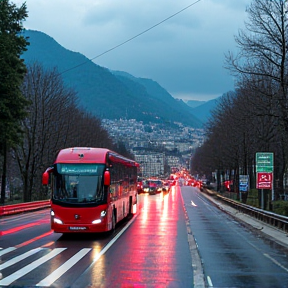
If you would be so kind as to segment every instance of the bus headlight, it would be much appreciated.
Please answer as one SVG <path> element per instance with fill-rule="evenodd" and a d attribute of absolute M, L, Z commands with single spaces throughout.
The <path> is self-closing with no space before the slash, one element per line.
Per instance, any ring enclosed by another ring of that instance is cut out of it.
<path fill-rule="evenodd" d="M 56 218 L 53 219 L 54 223 L 60 224 L 64 224 L 63 223 L 60 219 Z"/>
<path fill-rule="evenodd" d="M 100 214 L 101 217 L 100 219 L 94 219 L 96 220 L 92 221 L 92 224 L 98 224 L 102 222 L 102 220 L 101 219 L 102 218 L 106 216 L 107 212 L 106 210 L 102 210 Z"/>
<path fill-rule="evenodd" d="M 101 223 L 101 219 L 97 219 L 93 221 L 92 220 L 92 224 L 97 224 Z"/>
<path fill-rule="evenodd" d="M 55 214 L 53 210 L 51 210 L 50 214 L 53 218 L 55 215 Z"/>

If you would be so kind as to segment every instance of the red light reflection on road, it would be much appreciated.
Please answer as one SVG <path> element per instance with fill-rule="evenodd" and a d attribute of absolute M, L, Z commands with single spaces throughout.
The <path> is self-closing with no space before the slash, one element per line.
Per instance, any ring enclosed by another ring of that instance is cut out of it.
<path fill-rule="evenodd" d="M 162 208 L 161 219 L 161 223 L 166 224 L 166 223 L 168 216 L 169 206 L 168 208 L 169 203 L 169 199 L 168 196 L 170 195 L 161 193 Z"/>
<path fill-rule="evenodd" d="M 4 231 L 0 231 L 0 236 L 3 236 L 9 234 L 15 233 L 25 229 L 39 225 L 41 225 L 45 223 L 49 223 L 50 221 L 50 219 L 46 219 L 48 220 L 43 220 L 27 224 L 12 228 Z"/>
<path fill-rule="evenodd" d="M 176 190 L 177 188 L 178 187 L 179 190 L 179 186 L 174 186 L 172 186 L 170 192 L 170 193 L 172 196 L 172 201 L 175 201 Z"/>
<path fill-rule="evenodd" d="M 142 218 L 141 216 L 141 221 L 143 225 L 144 225 L 148 218 L 149 208 L 148 206 L 149 202 L 149 198 L 148 200 L 149 195 L 147 194 L 145 194 L 142 199 L 143 201 L 143 203 L 141 203 L 141 208 L 142 206 L 141 212 Z"/>
<path fill-rule="evenodd" d="M 93 274 L 101 275 L 101 280 L 99 283 L 95 278 L 95 282 L 91 279 L 93 285 L 101 284 L 104 287 L 111 287 L 115 286 L 119 287 L 120 282 L 122 287 L 168 287 L 172 282 L 177 283 L 177 269 L 180 269 L 177 265 L 176 251 L 177 241 L 177 225 L 179 215 L 178 194 L 176 189 L 174 197 L 170 192 L 166 195 L 161 194 L 153 195 L 140 195 L 139 200 L 143 206 L 136 220 L 133 225 L 118 241 L 116 246 L 109 249 L 108 253 L 113 253 L 113 264 L 107 259 L 109 262 L 109 271 L 103 270 L 101 266 L 96 263 L 93 269 Z"/>
<path fill-rule="evenodd" d="M 173 278 L 173 270 L 175 266 L 174 260 L 175 258 L 175 251 L 177 228 L 177 212 L 173 207 L 173 200 L 170 193 L 166 195 L 162 193 L 159 195 L 150 196 L 145 203 L 147 212 L 138 216 L 141 220 L 145 216 L 145 226 L 134 228 L 135 234 L 133 238 L 135 237 L 132 248 L 133 254 L 132 263 L 131 267 L 136 267 L 136 269 L 131 271 L 127 271 L 127 277 L 130 277 L 130 280 L 124 278 L 121 282 L 123 283 L 122 287 L 128 287 L 128 283 L 138 284 L 143 285 L 153 279 L 154 287 L 167 287 L 167 285 Z M 152 251 L 158 251 L 156 253 Z"/>
<path fill-rule="evenodd" d="M 23 247 L 36 241 L 40 239 L 48 236 L 53 233 L 55 232 L 52 230 L 51 230 L 48 232 L 33 238 L 27 241 L 22 243 L 15 246 L 17 248 Z M 45 247 L 44 245 L 43 247 Z"/>

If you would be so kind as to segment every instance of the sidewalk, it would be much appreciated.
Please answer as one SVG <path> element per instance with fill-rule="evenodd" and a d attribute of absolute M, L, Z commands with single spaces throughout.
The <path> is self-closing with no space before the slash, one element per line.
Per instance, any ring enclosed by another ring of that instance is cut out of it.
<path fill-rule="evenodd" d="M 245 224 L 248 224 L 248 228 L 253 229 L 253 231 L 263 235 L 265 237 L 288 249 L 288 234 L 285 232 L 273 226 L 261 221 L 254 218 L 246 214 L 242 213 L 226 204 L 216 199 L 208 194 L 210 192 L 200 194 L 204 196 L 216 205 L 220 209 L 231 215 L 233 217 L 239 220 Z"/>

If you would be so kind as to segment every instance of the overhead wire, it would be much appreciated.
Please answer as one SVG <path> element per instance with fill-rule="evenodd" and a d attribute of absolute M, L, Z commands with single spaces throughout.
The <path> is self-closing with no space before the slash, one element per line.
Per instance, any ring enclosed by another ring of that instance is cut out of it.
<path fill-rule="evenodd" d="M 186 10 L 200 2 L 202 0 L 198 0 L 190 4 L 184 8 L 173 14 L 163 20 L 141 32 L 134 36 L 115 46 L 109 49 L 94 57 L 89 59 L 86 61 L 72 67 L 58 74 L 63 74 L 77 68 L 90 62 L 122 46 L 127 43 L 144 34 L 158 26 L 172 18 Z"/>

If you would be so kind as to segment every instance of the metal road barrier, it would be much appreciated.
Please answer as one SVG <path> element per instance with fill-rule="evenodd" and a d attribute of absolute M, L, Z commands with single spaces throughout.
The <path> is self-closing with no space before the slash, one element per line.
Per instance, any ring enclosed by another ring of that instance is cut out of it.
<path fill-rule="evenodd" d="M 225 197 L 217 193 L 210 191 L 212 192 L 208 194 L 212 194 L 222 201 L 229 205 L 240 212 L 244 213 L 261 221 L 277 228 L 283 231 L 288 232 L 288 217 L 273 213 L 274 212 L 267 211 L 251 206 L 247 205 Z"/>
<path fill-rule="evenodd" d="M 0 206 L 0 216 L 3 216 L 15 214 L 19 213 L 24 212 L 32 211 L 47 208 L 49 208 L 51 204 L 50 201 L 51 200 L 45 200 L 43 201 L 38 201 L 23 203 L 21 203 L 9 205 Z"/>

